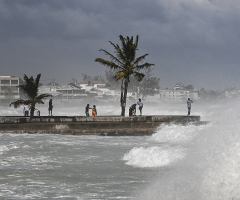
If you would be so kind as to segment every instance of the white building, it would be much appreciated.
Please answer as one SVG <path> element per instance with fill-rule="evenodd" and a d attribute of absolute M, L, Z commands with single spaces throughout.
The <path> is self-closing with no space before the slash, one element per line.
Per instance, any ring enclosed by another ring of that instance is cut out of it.
<path fill-rule="evenodd" d="M 161 98 L 160 94 L 156 94 L 152 96 L 151 95 L 147 96 L 145 100 L 143 101 L 150 102 L 158 102 L 162 99 Z"/>
<path fill-rule="evenodd" d="M 42 85 L 42 86 L 39 87 L 38 92 L 40 94 L 44 94 L 48 93 L 46 94 L 51 94 L 53 97 L 54 98 L 61 96 L 61 93 L 57 92 L 57 88 L 61 88 L 59 87 L 55 87 Z M 51 98 L 50 96 L 49 98 Z"/>
<path fill-rule="evenodd" d="M 160 90 L 160 99 L 164 101 L 176 102 L 177 103 L 183 102 L 187 100 L 189 98 L 193 100 L 197 100 L 199 99 L 197 91 L 198 90 L 194 90 L 190 91 L 185 89 L 181 85 L 175 84 L 177 85 L 173 88 L 175 89 L 164 89 Z"/>
<path fill-rule="evenodd" d="M 100 88 L 105 86 L 106 84 L 101 81 L 92 81 L 88 80 L 90 81 L 83 81 L 78 84 L 76 85 L 78 85 L 84 89 L 95 87 L 93 88 Z"/>
<path fill-rule="evenodd" d="M 19 77 L 9 76 L 0 76 L 0 103 L 10 103 L 8 102 L 12 100 L 19 99 L 20 97 L 19 92 L 19 88 L 17 87 L 19 84 Z"/>
<path fill-rule="evenodd" d="M 57 92 L 61 94 L 60 97 L 61 100 L 65 100 L 67 101 L 71 100 L 80 101 L 87 98 L 88 95 L 85 90 L 86 89 L 78 88 L 68 85 L 63 85 L 65 86 L 61 86 L 61 87 L 56 89 L 56 93 Z"/>

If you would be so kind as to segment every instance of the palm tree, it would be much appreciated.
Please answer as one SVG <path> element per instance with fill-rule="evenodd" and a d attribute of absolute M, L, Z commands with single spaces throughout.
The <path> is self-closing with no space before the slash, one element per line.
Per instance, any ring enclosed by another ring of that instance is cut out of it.
<path fill-rule="evenodd" d="M 10 106 L 12 105 L 15 107 L 13 108 L 17 108 L 21 105 L 27 105 L 31 108 L 30 117 L 32 117 L 34 116 L 35 106 L 37 104 L 44 104 L 43 99 L 47 97 L 52 96 L 51 94 L 44 94 L 38 95 L 39 79 L 40 81 L 41 74 L 38 74 L 36 79 L 34 80 L 35 79 L 31 76 L 29 79 L 25 74 L 24 76 L 24 80 L 23 84 L 18 86 L 22 92 L 24 92 L 28 100 L 21 100 L 23 99 L 17 100 L 15 101 L 10 104 Z"/>
<path fill-rule="evenodd" d="M 128 36 L 125 38 L 121 35 L 119 36 L 121 43 L 121 47 L 117 44 L 115 44 L 110 41 L 108 42 L 114 47 L 116 56 L 113 55 L 107 51 L 102 49 L 99 50 L 102 51 L 107 55 L 110 56 L 111 61 L 106 60 L 101 58 L 96 58 L 95 61 L 116 71 L 114 78 L 115 76 L 116 80 L 118 80 L 122 78 L 121 97 L 120 101 L 122 110 L 121 112 L 121 116 L 125 116 L 125 110 L 127 95 L 128 84 L 130 81 L 130 76 L 132 75 L 136 77 L 138 81 L 141 81 L 145 75 L 141 72 L 142 69 L 151 67 L 151 66 L 155 64 L 144 63 L 139 65 L 140 62 L 141 64 L 148 54 L 145 54 L 141 56 L 136 58 L 136 53 L 138 45 L 138 36 L 137 34 L 135 42 L 133 42 L 133 35 L 130 39 Z M 123 92 L 124 89 L 124 94 Z"/>

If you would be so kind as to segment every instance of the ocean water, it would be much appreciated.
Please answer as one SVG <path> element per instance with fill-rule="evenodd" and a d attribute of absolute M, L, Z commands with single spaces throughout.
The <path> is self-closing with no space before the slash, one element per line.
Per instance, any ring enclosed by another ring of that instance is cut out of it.
<path fill-rule="evenodd" d="M 210 102 L 203 104 L 195 102 L 192 106 L 192 115 L 201 115 L 201 120 L 211 122 L 208 124 L 199 126 L 189 125 L 185 126 L 179 125 L 161 125 L 156 133 L 151 136 L 135 137 L 73 136 L 69 135 L 29 134 L 14 134 L 0 133 L 0 140 L 0 199 L 79 199 L 100 199 L 163 200 L 236 200 L 240 199 L 240 117 L 240 107 L 237 99 L 226 102 Z M 185 104 L 144 104 L 143 114 L 152 115 L 163 115 L 172 114 L 187 115 L 187 109 Z M 65 106 L 56 104 L 54 108 L 53 115 L 84 115 L 84 106 L 78 105 Z M 112 105 L 97 105 L 98 113 L 102 115 L 115 115 L 120 114 L 120 107 Z M 0 115 L 22 115 L 22 109 L 15 109 L 7 107 L 0 107 Z M 47 115 L 47 106 L 40 107 L 42 115 Z"/>

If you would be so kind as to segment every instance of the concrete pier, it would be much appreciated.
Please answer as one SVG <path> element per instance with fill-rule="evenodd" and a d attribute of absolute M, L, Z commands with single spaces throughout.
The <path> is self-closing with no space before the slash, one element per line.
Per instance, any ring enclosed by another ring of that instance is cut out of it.
<path fill-rule="evenodd" d="M 97 135 L 120 136 L 131 136 L 150 135 L 157 131 L 158 127 L 162 124 L 172 124 L 170 123 L 186 125 L 192 123 L 197 125 L 202 124 L 200 121 L 200 116 L 196 116 L 162 115 L 156 115 L 154 116 L 134 116 L 130 117 L 108 116 L 104 116 L 90 117 L 86 118 L 85 116 L 52 116 L 54 117 L 46 116 L 27 117 L 7 116 L 0 116 L 0 133 L 30 133 L 32 134 L 37 133 L 60 134 L 85 135 Z"/>

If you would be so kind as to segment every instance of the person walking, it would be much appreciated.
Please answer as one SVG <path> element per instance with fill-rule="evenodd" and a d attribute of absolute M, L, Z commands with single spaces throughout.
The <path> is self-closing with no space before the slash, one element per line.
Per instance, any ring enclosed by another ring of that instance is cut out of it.
<path fill-rule="evenodd" d="M 92 112 L 92 117 L 96 117 L 97 115 L 97 110 L 95 105 L 93 105 Z"/>
<path fill-rule="evenodd" d="M 85 111 L 86 117 L 89 117 L 89 109 L 93 109 L 89 107 L 89 104 L 87 104 L 86 108 L 85 106 Z"/>
<path fill-rule="evenodd" d="M 29 106 L 28 105 L 24 105 L 23 112 L 24 116 L 29 116 Z"/>
<path fill-rule="evenodd" d="M 187 104 L 188 112 L 188 116 L 190 116 L 191 106 L 191 104 L 194 102 L 189 98 L 188 97 Z"/>
<path fill-rule="evenodd" d="M 139 97 L 139 102 L 136 103 L 139 105 L 140 116 L 142 116 L 142 113 L 143 103 Z"/>
<path fill-rule="evenodd" d="M 49 112 L 49 116 L 52 116 L 52 111 L 53 107 L 52 103 L 52 99 L 50 99 L 49 102 L 49 109 L 48 107 Z"/>

